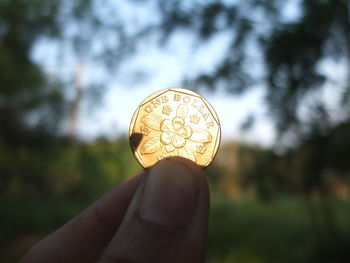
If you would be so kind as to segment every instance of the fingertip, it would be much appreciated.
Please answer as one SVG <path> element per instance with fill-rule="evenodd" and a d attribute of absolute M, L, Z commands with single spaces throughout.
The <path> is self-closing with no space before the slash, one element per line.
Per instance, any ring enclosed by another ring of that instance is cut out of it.
<path fill-rule="evenodd" d="M 169 157 L 162 160 L 158 162 L 153 166 L 149 169 L 159 166 L 167 166 L 169 170 L 170 170 L 177 167 L 178 165 L 182 165 L 184 168 L 188 170 L 188 173 L 195 177 L 203 183 L 207 184 L 207 182 L 203 167 L 198 165 L 194 162 L 188 159 L 181 157 L 177 156 L 175 157 Z"/>
<path fill-rule="evenodd" d="M 192 167 L 182 161 L 165 159 L 155 165 L 147 171 L 147 178 L 142 196 L 140 201 L 139 212 L 141 219 L 153 223 L 166 226 L 174 226 L 178 227 L 187 225 L 191 222 L 197 206 L 198 202 L 199 183 L 194 174 L 195 172 Z"/>

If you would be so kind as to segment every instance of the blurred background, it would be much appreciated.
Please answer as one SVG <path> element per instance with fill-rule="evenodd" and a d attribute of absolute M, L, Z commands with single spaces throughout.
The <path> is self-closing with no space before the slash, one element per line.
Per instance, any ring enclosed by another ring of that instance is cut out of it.
<path fill-rule="evenodd" d="M 129 121 L 139 102 L 151 93 L 163 88 L 181 87 L 193 90 L 205 96 L 217 110 L 223 130 L 223 139 L 217 158 L 206 171 L 212 192 L 207 262 L 279 263 L 284 262 L 350 262 L 350 39 L 350 2 L 346 0 L 167 0 L 75 0 L 0 0 L 0 262 L 15 262 L 36 242 L 81 211 L 94 200 L 140 169 L 130 150 L 127 136 Z"/>

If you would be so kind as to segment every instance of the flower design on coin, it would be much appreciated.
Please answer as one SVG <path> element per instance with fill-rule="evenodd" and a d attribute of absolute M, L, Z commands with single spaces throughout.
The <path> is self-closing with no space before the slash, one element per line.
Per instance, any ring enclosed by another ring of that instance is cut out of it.
<path fill-rule="evenodd" d="M 141 126 L 141 132 L 142 134 L 147 136 L 151 131 L 151 129 L 147 126 L 143 126 L 145 125 Z"/>
<path fill-rule="evenodd" d="M 177 108 L 175 117 L 171 119 L 161 119 L 158 115 L 149 114 L 144 116 L 141 121 L 151 129 L 161 131 L 160 136 L 153 137 L 144 142 L 141 149 L 141 154 L 148 154 L 153 153 L 164 147 L 166 152 L 162 152 L 157 158 L 160 159 L 174 155 L 173 152 L 178 151 L 177 155 L 191 160 L 195 162 L 196 160 L 195 156 L 192 150 L 185 146 L 188 140 L 194 142 L 203 144 L 212 142 L 212 136 L 206 129 L 194 129 L 187 125 L 185 120 L 188 114 L 188 108 L 186 104 L 180 104 Z"/>
<path fill-rule="evenodd" d="M 163 105 L 162 113 L 167 115 L 171 115 L 169 114 L 174 110 L 168 105 L 164 106 Z"/>
<path fill-rule="evenodd" d="M 129 137 L 131 149 L 135 157 L 142 167 L 146 168 L 151 167 L 161 160 L 168 157 L 181 157 L 191 160 L 197 165 L 203 167 L 208 166 L 215 156 L 219 148 L 221 136 L 221 129 L 218 117 L 214 109 L 205 98 L 194 92 L 186 89 L 176 88 L 171 88 L 158 91 L 145 98 L 139 105 L 135 111 L 130 122 Z"/>
<path fill-rule="evenodd" d="M 190 117 L 190 122 L 196 124 L 198 124 L 200 120 L 199 116 L 197 115 L 199 114 L 192 114 Z"/>
<path fill-rule="evenodd" d="M 196 152 L 201 153 L 199 154 L 204 154 L 204 153 L 207 149 L 204 144 L 198 144 L 196 147 Z"/>

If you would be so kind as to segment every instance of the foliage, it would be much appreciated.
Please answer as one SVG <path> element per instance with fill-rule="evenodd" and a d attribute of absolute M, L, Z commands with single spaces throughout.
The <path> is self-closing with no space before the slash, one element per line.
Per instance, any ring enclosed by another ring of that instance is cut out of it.
<path fill-rule="evenodd" d="M 92 201 L 98 197 L 111 187 L 117 184 L 130 175 L 138 170 L 138 166 L 133 160 L 128 141 L 123 138 L 117 139 L 112 142 L 102 138 L 92 143 L 73 143 L 69 140 L 65 138 L 46 140 L 45 146 L 37 147 L 37 149 L 29 148 L 22 146 L 20 150 L 9 148 L 1 148 L 1 168 L 6 177 L 2 176 L 2 180 L 8 179 L 2 183 L 3 189 L 1 193 L 3 198 L 13 198 L 17 199 L 22 198 L 77 198 L 82 201 Z"/>
<path fill-rule="evenodd" d="M 20 140 L 20 134 L 29 126 L 36 126 L 42 129 L 50 126 L 54 126 L 51 132 L 54 132 L 55 123 L 59 123 L 60 112 L 62 104 L 62 95 L 60 83 L 57 81 L 49 79 L 42 71 L 40 67 L 33 62 L 30 57 L 30 52 L 37 38 L 45 34 L 53 35 L 56 31 L 55 12 L 56 6 L 56 2 L 38 1 L 34 4 L 30 4 L 26 1 L 1 1 L 0 6 L 0 89 L 0 132 L 2 143 L 11 144 L 19 144 L 14 139 Z"/>
<path fill-rule="evenodd" d="M 76 65 L 94 62 L 111 72 L 133 49 L 135 40 L 131 41 L 134 35 L 126 35 L 124 26 L 117 16 L 113 16 L 110 20 L 106 21 L 106 14 L 96 7 L 99 1 L 62 1 L 58 0 L 50 1 L 38 0 L 34 1 L 16 0 L 2 0 L 0 4 L 0 124 L 1 137 L 4 142 L 9 143 L 19 139 L 21 133 L 30 128 L 49 129 L 50 134 L 57 133 L 62 129 L 61 121 L 67 112 L 70 89 L 74 81 L 74 70 L 60 74 L 56 72 L 50 75 L 42 69 L 42 65 L 38 65 L 33 59 L 32 53 L 35 48 L 41 42 L 53 43 L 59 54 L 58 58 L 50 57 L 60 67 L 68 67 L 62 61 L 69 55 Z M 107 79 L 99 80 L 95 78 L 84 87 L 84 95 L 90 94 L 94 95 L 94 101 L 97 102 L 97 94 L 101 94 L 102 80 L 105 84 Z M 116 8 L 108 8 L 110 3 L 105 6 L 106 10 L 112 10 Z"/>
<path fill-rule="evenodd" d="M 328 114 L 335 123 L 339 120 L 339 114 L 345 107 L 348 113 L 349 100 L 350 26 L 349 20 L 350 6 L 348 0 L 311 0 L 293 1 L 275 0 L 219 1 L 186 1 L 170 0 L 165 4 L 161 1 L 153 0 L 157 3 L 161 18 L 155 28 L 157 34 L 161 34 L 165 42 L 174 34 L 185 31 L 198 38 L 197 45 L 204 45 L 208 43 L 220 34 L 224 33 L 230 38 L 225 54 L 218 62 L 214 70 L 187 76 L 184 83 L 186 87 L 193 88 L 223 89 L 234 94 L 241 93 L 253 87 L 262 86 L 266 88 L 266 101 L 279 132 L 283 135 L 287 133 L 291 136 L 298 138 L 300 130 L 308 130 L 307 123 L 312 119 L 314 114 L 321 108 Z M 325 84 L 333 85 L 333 91 L 341 97 L 336 113 L 327 107 L 327 102 L 316 95 L 324 90 Z M 344 81 L 333 80 L 329 74 L 321 69 L 322 65 L 332 61 L 340 63 L 346 70 Z M 287 7 L 293 5 L 299 12 L 291 17 L 286 17 Z M 300 110 L 306 107 L 312 108 L 305 114 L 301 114 Z M 340 121 L 348 120 L 347 114 L 341 115 Z M 330 123 L 320 122 L 322 127 Z"/>
<path fill-rule="evenodd" d="M 328 262 L 343 262 L 349 259 L 349 255 L 346 248 L 349 241 L 349 227 L 347 223 L 349 216 L 348 202 L 332 200 L 332 203 L 335 208 L 337 217 L 336 218 L 337 225 L 341 230 L 342 235 L 335 240 L 331 240 L 327 238 L 319 240 L 312 228 L 312 224 L 310 224 L 308 213 L 303 201 L 297 198 L 287 198 L 276 200 L 272 202 L 246 201 L 234 202 L 221 198 L 214 198 L 210 218 L 208 253 L 208 262 Z M 315 202 L 316 207 L 321 204 Z"/>

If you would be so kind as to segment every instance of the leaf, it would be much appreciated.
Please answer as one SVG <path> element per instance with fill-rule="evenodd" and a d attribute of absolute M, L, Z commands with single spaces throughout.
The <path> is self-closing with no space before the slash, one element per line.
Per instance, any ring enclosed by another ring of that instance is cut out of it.
<path fill-rule="evenodd" d="M 155 130 L 160 130 L 160 128 L 161 118 L 159 116 L 151 114 L 149 114 L 142 117 L 141 122 L 148 126 L 149 127 Z"/>
<path fill-rule="evenodd" d="M 160 138 L 158 137 L 154 137 L 150 139 L 146 140 L 142 146 L 141 150 L 141 154 L 148 154 L 156 152 L 157 150 L 161 148 L 163 144 L 160 142 Z"/>
<path fill-rule="evenodd" d="M 199 130 L 194 130 L 191 137 L 189 139 L 193 141 L 203 143 L 207 143 L 212 141 L 212 136 L 207 130 L 201 129 L 197 129 Z"/>
<path fill-rule="evenodd" d="M 188 113 L 188 109 L 186 104 L 182 104 L 178 106 L 177 109 L 176 116 L 180 118 L 184 119 L 186 118 Z"/>
<path fill-rule="evenodd" d="M 182 147 L 184 148 L 179 148 L 178 150 L 179 156 L 183 157 L 184 158 L 188 159 L 194 162 L 196 161 L 194 153 L 189 149 L 186 147 Z"/>

